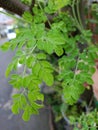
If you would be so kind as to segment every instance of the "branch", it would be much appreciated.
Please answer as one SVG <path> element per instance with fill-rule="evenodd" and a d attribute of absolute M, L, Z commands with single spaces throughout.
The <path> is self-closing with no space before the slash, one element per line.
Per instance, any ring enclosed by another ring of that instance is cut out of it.
<path fill-rule="evenodd" d="M 32 10 L 35 4 L 35 0 L 32 0 L 31 3 L 30 10 L 33 16 L 33 11 Z"/>
<path fill-rule="evenodd" d="M 80 15 L 82 24 L 85 29 L 86 27 L 86 22 L 85 24 L 86 18 L 85 13 L 85 9 L 87 6 L 87 1 L 85 0 L 80 0 L 80 8 L 79 6 L 80 11 Z"/>
<path fill-rule="evenodd" d="M 24 12 L 25 11 L 30 11 L 30 7 L 22 3 L 18 0 L 0 0 L 0 7 L 4 8 L 4 9 L 16 14 L 20 15 L 21 17 Z"/>

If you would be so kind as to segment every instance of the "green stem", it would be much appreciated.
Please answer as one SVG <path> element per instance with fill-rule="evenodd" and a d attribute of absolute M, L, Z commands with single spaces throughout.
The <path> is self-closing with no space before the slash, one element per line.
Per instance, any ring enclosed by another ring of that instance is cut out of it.
<path fill-rule="evenodd" d="M 71 8 L 72 7 L 73 16 L 77 27 L 80 31 L 81 29 L 79 23 L 76 16 L 75 7 L 74 9 L 75 4 L 75 0 L 73 0 L 72 4 Z"/>
<path fill-rule="evenodd" d="M 26 69 L 27 69 L 26 65 L 24 65 L 24 69 L 22 74 L 23 76 L 24 77 L 26 73 Z"/>
<path fill-rule="evenodd" d="M 77 10 L 77 14 L 80 25 L 83 30 L 82 20 L 81 22 L 81 20 L 79 8 L 79 4 L 80 0 L 77 0 L 77 5 L 76 3 Z"/>
<path fill-rule="evenodd" d="M 49 20 L 42 7 L 38 1 L 38 4 L 40 8 L 43 12 L 47 18 L 47 21 L 50 27 L 51 27 L 51 24 Z"/>
<path fill-rule="evenodd" d="M 23 73 L 22 72 L 23 78 L 25 76 L 27 67 L 26 68 L 26 64 L 25 62 Z M 32 49 L 28 55 L 31 55 L 34 50 L 35 50 L 36 46 L 36 43 L 35 45 Z"/>
<path fill-rule="evenodd" d="M 85 41 L 86 40 L 87 42 L 88 44 L 88 42 L 85 38 L 85 37 L 83 33 L 84 28 L 83 27 L 80 15 L 79 10 L 79 1 L 77 0 L 78 1 L 74 0 L 73 0 L 72 4 L 71 8 L 72 6 L 73 17 L 75 21 L 76 25 L 74 25 L 78 28 L 82 35 Z M 76 4 L 76 11 L 78 12 L 76 12 L 75 11 L 75 6 L 74 8 L 75 5 Z M 77 13 L 77 17 L 76 14 Z M 75 3 L 75 2 L 76 2 L 76 3 Z"/>
<path fill-rule="evenodd" d="M 72 83 L 73 84 L 76 78 L 76 71 L 78 70 L 78 66 L 80 57 L 78 55 L 78 57 L 75 69 L 74 74 L 73 80 Z"/>
<path fill-rule="evenodd" d="M 33 51 L 34 51 L 37 46 L 36 43 L 33 48 L 31 50 L 29 54 L 30 55 L 31 55 Z"/>

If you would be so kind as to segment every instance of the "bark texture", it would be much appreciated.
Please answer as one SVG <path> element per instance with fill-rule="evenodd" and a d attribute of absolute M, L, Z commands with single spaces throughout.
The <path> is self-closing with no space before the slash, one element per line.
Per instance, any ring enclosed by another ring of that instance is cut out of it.
<path fill-rule="evenodd" d="M 0 7 L 4 8 L 4 9 L 16 14 L 20 15 L 21 17 L 24 12 L 25 11 L 30 11 L 30 10 L 29 6 L 26 5 L 22 3 L 18 0 L 0 0 Z"/>

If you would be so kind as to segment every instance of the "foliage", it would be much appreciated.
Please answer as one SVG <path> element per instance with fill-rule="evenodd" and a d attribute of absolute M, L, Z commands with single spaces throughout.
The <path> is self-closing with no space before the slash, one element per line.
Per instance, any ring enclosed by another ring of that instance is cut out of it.
<path fill-rule="evenodd" d="M 30 5 L 31 4 L 31 0 L 21 0 L 22 3 Z"/>
<path fill-rule="evenodd" d="M 76 123 L 76 121 L 79 123 L 75 124 L 75 126 L 74 130 L 81 130 L 79 129 L 85 130 L 89 129 L 90 130 L 96 130 L 98 127 L 98 120 L 97 116 L 98 118 L 98 113 L 96 109 L 95 110 L 91 112 L 86 114 L 85 116 L 84 112 L 78 119 L 75 119 L 74 117 L 73 122 Z"/>
<path fill-rule="evenodd" d="M 73 105 L 64 104 L 64 102 L 61 107 L 62 116 L 65 118 L 66 117 L 69 121 L 70 124 L 73 122 L 71 121 L 73 118 L 76 119 L 84 112 L 85 114 L 87 111 L 87 107 L 86 102 L 82 101 L 83 100 L 78 100 L 77 103 L 76 103 Z M 66 121 L 66 120 L 65 119 L 65 121 Z"/>
<path fill-rule="evenodd" d="M 62 101 L 72 105 L 79 99 L 80 95 L 84 92 L 85 88 L 84 82 L 90 84 L 88 85 L 93 85 L 92 76 L 95 71 L 95 61 L 98 57 L 98 48 L 91 43 L 91 38 L 92 34 L 90 30 L 85 30 L 81 24 L 81 21 L 78 8 L 79 4 L 79 1 L 72 0 L 66 0 L 63 2 L 60 0 L 51 1 L 53 0 L 47 2 L 46 6 L 42 6 L 38 0 L 37 3 L 33 8 L 33 17 L 29 12 L 25 12 L 23 16 L 24 21 L 28 24 L 17 33 L 17 37 L 11 41 L 6 43 L 1 46 L 1 49 L 5 51 L 9 49 L 16 50 L 16 54 L 13 59 L 13 60 L 8 66 L 6 73 L 6 77 L 10 76 L 11 80 L 10 79 L 10 84 L 14 87 L 20 90 L 19 94 L 13 95 L 13 103 L 12 110 L 15 114 L 19 113 L 20 109 L 24 111 L 23 116 L 22 116 L 24 120 L 29 120 L 31 114 L 38 114 L 38 109 L 42 107 L 43 102 L 44 98 L 42 94 L 40 93 L 40 89 L 39 85 L 43 82 L 45 82 L 47 86 L 56 86 L 57 83 L 62 90 Z M 22 74 L 11 74 L 12 70 L 17 70 L 18 63 L 24 65 L 24 70 Z M 70 11 L 62 12 L 60 8 L 65 6 L 69 6 L 68 5 L 72 8 L 73 16 L 70 13 Z M 55 16 L 51 22 L 46 14 L 52 15 L 56 13 L 59 14 Z M 76 17 L 74 5 L 76 1 L 78 17 Z M 85 44 L 88 46 L 81 50 L 80 46 L 85 46 Z M 52 61 L 52 59 L 56 56 L 56 62 Z M 47 21 L 49 26 L 48 28 L 46 25 Z M 72 33 L 79 31 L 74 35 Z M 29 73 L 26 71 L 29 70 Z"/>

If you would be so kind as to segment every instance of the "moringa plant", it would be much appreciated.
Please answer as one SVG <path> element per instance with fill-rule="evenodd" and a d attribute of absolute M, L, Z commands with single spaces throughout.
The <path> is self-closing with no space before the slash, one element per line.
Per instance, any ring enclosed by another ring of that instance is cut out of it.
<path fill-rule="evenodd" d="M 72 104 L 76 103 L 80 96 L 89 85 L 93 85 L 92 75 L 94 74 L 95 70 L 95 61 L 98 57 L 98 50 L 97 45 L 92 43 L 92 32 L 84 26 L 81 17 L 80 4 L 80 0 L 52 0 L 46 1 L 40 0 L 36 0 L 33 7 L 31 12 L 27 11 L 23 13 L 21 20 L 24 25 L 24 28 L 20 28 L 16 38 L 2 45 L 1 48 L 2 50 L 6 51 L 10 49 L 12 50 L 16 50 L 15 57 L 14 55 L 12 62 L 8 66 L 6 73 L 6 77 L 11 77 L 9 83 L 15 88 L 21 90 L 21 91 L 13 96 L 13 102 L 12 109 L 13 113 L 18 114 L 22 109 L 23 113 L 22 117 L 25 121 L 29 120 L 32 114 L 37 114 L 39 109 L 43 107 L 44 96 L 40 91 L 40 85 L 44 82 L 48 86 L 50 86 L 55 89 L 60 87 L 60 92 L 63 104 L 64 103 Z M 13 73 L 12 74 L 12 70 L 17 71 L 17 65 L 19 64 L 23 65 L 24 70 L 21 74 Z M 29 73 L 26 71 L 29 70 Z"/>

